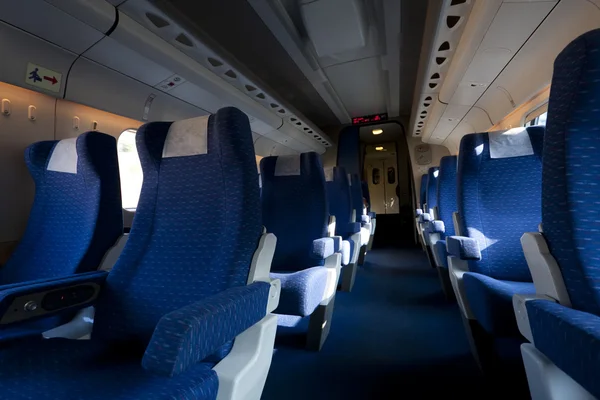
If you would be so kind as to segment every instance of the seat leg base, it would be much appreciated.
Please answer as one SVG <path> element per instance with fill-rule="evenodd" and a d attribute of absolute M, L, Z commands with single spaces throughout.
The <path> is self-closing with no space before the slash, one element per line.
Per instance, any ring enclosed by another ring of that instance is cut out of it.
<path fill-rule="evenodd" d="M 329 333 L 331 325 L 331 321 L 333 313 L 335 299 L 335 295 L 325 304 L 320 304 L 310 316 L 306 346 L 306 350 L 316 351 L 320 351 Z"/>
<path fill-rule="evenodd" d="M 354 284 L 357 269 L 357 265 L 354 263 L 350 263 L 342 268 L 342 271 L 339 290 L 345 292 L 351 292 Z"/>
<path fill-rule="evenodd" d="M 367 245 L 367 251 L 371 251 L 373 244 L 374 239 L 374 235 L 371 235 L 369 239 L 369 241 Z"/>
<path fill-rule="evenodd" d="M 362 245 L 359 251 L 359 257 L 357 263 L 358 265 L 362 266 L 364 263 L 366 255 L 367 250 L 367 246 L 366 245 Z"/>

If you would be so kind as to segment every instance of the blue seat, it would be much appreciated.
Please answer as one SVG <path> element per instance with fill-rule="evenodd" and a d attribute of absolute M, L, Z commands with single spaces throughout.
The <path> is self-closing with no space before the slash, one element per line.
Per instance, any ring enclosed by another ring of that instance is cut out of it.
<path fill-rule="evenodd" d="M 458 161 L 457 184 L 457 203 L 459 236 L 447 236 L 447 250 L 450 256 L 450 275 L 463 315 L 495 338 L 519 336 L 512 307 L 512 296 L 516 293 L 534 293 L 535 291 L 526 261 L 521 248 L 520 239 L 524 232 L 536 229 L 541 219 L 540 201 L 541 197 L 541 157 L 544 127 L 530 127 L 504 132 L 497 132 L 465 135 L 461 141 Z"/>
<path fill-rule="evenodd" d="M 428 173 L 426 191 L 426 199 L 427 211 L 431 216 L 434 220 L 436 218 L 437 196 L 437 186 L 439 171 L 439 167 L 432 167 L 428 169 Z"/>
<path fill-rule="evenodd" d="M 127 244 L 110 273 L 95 273 L 95 282 L 103 287 L 97 301 L 91 340 L 35 339 L 24 340 L 0 351 L 0 390 L 5 397 L 15 399 L 47 399 L 70 398 L 102 399 L 163 398 L 216 399 L 218 393 L 226 392 L 221 398 L 232 398 L 226 394 L 240 389 L 241 398 L 259 399 L 271 355 L 277 318 L 267 313 L 274 305 L 269 302 L 269 292 L 277 286 L 255 278 L 268 275 L 268 265 L 251 265 L 257 244 L 270 241 L 262 234 L 258 182 L 249 119 L 236 108 L 221 109 L 216 115 L 177 122 L 157 122 L 146 124 L 138 130 L 136 142 L 144 174 L 144 180 L 136 215 Z M 262 353 L 246 354 L 253 347 L 266 349 Z M 261 369 L 250 379 L 247 368 Z M 80 278 L 77 283 L 84 286 L 87 282 Z"/>
<path fill-rule="evenodd" d="M 28 147 L 25 152 L 25 161 L 36 186 L 36 191 L 26 230 L 15 251 L 0 271 L 0 287 L 37 280 L 48 280 L 96 270 L 100 267 L 104 256 L 115 243 L 123 232 L 123 228 L 116 141 L 113 137 L 99 132 L 87 132 L 75 138 L 58 141 L 47 141 L 36 143 Z M 50 318 L 0 329 L 0 340 L 38 334 L 59 324 L 62 319 Z"/>
<path fill-rule="evenodd" d="M 335 235 L 340 236 L 344 242 L 344 250 L 342 253 L 342 264 L 343 266 L 340 279 L 340 286 L 343 291 L 351 291 L 353 286 L 356 272 L 360 245 L 360 223 L 356 223 L 352 221 L 352 212 L 353 210 L 351 200 L 350 187 L 347 174 L 343 167 L 335 167 L 325 170 L 328 201 L 330 214 L 335 216 L 336 222 Z"/>
<path fill-rule="evenodd" d="M 429 235 L 429 240 L 434 258 L 438 267 L 448 268 L 445 236 L 455 236 L 453 217 L 453 213 L 457 211 L 457 187 L 456 183 L 457 161 L 458 156 L 446 156 L 441 158 L 437 183 L 437 222 L 430 222 L 427 227 L 426 230 Z"/>
<path fill-rule="evenodd" d="M 367 245 L 367 251 L 370 251 L 372 247 L 375 233 L 376 229 L 376 213 L 373 211 L 371 211 L 371 202 L 369 190 L 368 183 L 364 181 L 361 182 L 361 187 L 363 195 L 367 203 L 366 211 L 366 215 L 369 217 L 369 221 L 371 225 L 371 229 L 369 241 Z"/>
<path fill-rule="evenodd" d="M 349 179 L 353 212 L 354 218 L 353 222 L 359 222 L 361 225 L 361 247 L 358 264 L 362 265 L 367 246 L 371 235 L 371 231 L 372 227 L 370 221 L 370 217 L 366 213 L 366 209 L 364 208 L 364 204 L 361 180 L 358 174 L 350 174 Z"/>
<path fill-rule="evenodd" d="M 536 296 L 519 296 L 514 300 L 521 331 L 533 343 L 521 346 L 533 400 L 571 398 L 583 399 L 600 397 L 600 382 L 597 376 L 600 364 L 600 261 L 598 254 L 600 246 L 598 207 L 600 166 L 596 160 L 600 143 L 600 30 L 594 30 L 581 36 L 569 44 L 556 58 L 551 88 L 543 156 L 542 221 L 543 233 L 529 233 L 523 237 L 523 247 L 530 261 L 529 265 L 536 284 Z"/>
<path fill-rule="evenodd" d="M 324 171 L 319 155 L 313 152 L 297 155 L 264 157 L 260 163 L 262 182 L 262 201 L 263 223 L 268 232 L 275 234 L 277 238 L 277 245 L 272 265 L 272 277 L 282 280 L 282 290 L 280 304 L 275 313 L 292 316 L 298 318 L 280 318 L 280 324 L 311 316 L 306 344 L 309 349 L 319 350 L 327 337 L 341 265 L 341 256 L 336 248 L 336 238 L 328 237 L 329 212 Z"/>
<path fill-rule="evenodd" d="M 420 185 L 420 198 L 419 196 L 420 203 L 419 205 L 422 212 L 427 212 L 426 207 L 426 200 L 427 186 L 428 174 L 426 173 L 421 176 Z"/>

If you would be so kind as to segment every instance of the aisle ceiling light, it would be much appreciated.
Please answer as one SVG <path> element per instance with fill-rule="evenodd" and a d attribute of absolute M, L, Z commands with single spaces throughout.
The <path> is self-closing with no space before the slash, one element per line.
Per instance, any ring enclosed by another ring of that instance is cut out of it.
<path fill-rule="evenodd" d="M 372 131 L 373 135 L 378 135 L 384 132 L 383 131 L 382 129 L 373 129 Z"/>

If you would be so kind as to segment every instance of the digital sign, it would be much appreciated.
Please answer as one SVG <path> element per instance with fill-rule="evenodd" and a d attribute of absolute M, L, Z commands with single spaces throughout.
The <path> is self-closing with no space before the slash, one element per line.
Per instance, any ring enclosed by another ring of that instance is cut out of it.
<path fill-rule="evenodd" d="M 366 123 L 370 123 L 384 121 L 388 119 L 388 114 L 386 113 L 380 113 L 382 114 L 377 114 L 366 116 L 352 118 L 352 123 L 353 125 L 357 125 Z"/>

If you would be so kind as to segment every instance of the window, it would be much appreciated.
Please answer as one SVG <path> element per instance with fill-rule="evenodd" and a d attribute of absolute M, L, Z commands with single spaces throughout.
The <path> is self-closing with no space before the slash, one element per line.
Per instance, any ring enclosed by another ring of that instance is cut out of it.
<path fill-rule="evenodd" d="M 387 170 L 387 174 L 388 184 L 395 184 L 396 182 L 396 177 L 395 168 L 391 167 L 388 167 Z"/>
<path fill-rule="evenodd" d="M 529 113 L 525 118 L 525 127 L 540 125 L 544 126 L 546 125 L 548 106 L 548 102 Z"/>
<path fill-rule="evenodd" d="M 544 112 L 544 113 L 533 119 L 526 122 L 525 126 L 527 127 L 532 126 L 541 125 L 545 126 L 546 125 L 547 117 L 547 112 Z"/>
<path fill-rule="evenodd" d="M 374 185 L 378 185 L 380 182 L 380 171 L 378 168 L 374 168 L 372 171 L 372 182 Z"/>
<path fill-rule="evenodd" d="M 120 173 L 122 201 L 122 208 L 129 210 L 135 210 L 139 200 L 143 179 L 143 173 L 140 161 L 138 156 L 135 139 L 136 135 L 136 130 L 132 129 L 128 129 L 121 134 L 117 142 L 118 158 Z"/>

